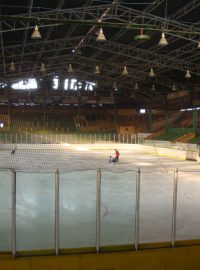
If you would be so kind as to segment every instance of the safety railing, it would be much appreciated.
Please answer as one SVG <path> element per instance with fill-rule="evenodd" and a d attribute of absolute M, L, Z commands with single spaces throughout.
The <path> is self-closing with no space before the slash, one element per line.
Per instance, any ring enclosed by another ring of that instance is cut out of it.
<path fill-rule="evenodd" d="M 75 171 L 61 174 L 58 169 L 53 173 L 30 173 L 11 170 L 0 170 L 0 177 L 0 252 L 11 252 L 14 257 L 23 251 L 42 250 L 52 250 L 55 255 L 62 254 L 64 249 L 87 248 L 93 248 L 99 254 L 105 247 L 131 245 L 132 249 L 137 251 L 142 243 L 161 242 L 170 242 L 170 247 L 175 247 L 178 240 L 200 239 L 200 218 L 198 212 L 200 195 L 199 172 L 185 172 L 176 170 L 172 172 L 166 172 L 156 171 L 148 173 L 141 172 L 141 170 L 116 173 L 101 170 Z"/>
<path fill-rule="evenodd" d="M 148 134 L 142 134 L 144 133 L 136 134 L 128 134 L 106 133 L 76 133 L 72 134 L 68 133 L 63 134 L 57 133 L 52 134 L 46 133 L 42 134 L 38 133 L 27 133 L 23 132 L 25 133 L 0 133 L 0 143 L 5 144 L 12 144 L 10 143 L 17 144 L 49 144 L 72 143 L 97 143 L 106 142 L 113 143 L 111 142 L 124 143 L 134 144 L 137 143 L 143 143 L 144 139 Z"/>

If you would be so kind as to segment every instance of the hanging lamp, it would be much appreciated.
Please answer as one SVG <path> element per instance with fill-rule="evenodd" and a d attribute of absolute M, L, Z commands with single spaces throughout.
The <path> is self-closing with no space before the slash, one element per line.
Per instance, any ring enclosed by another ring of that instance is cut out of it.
<path fill-rule="evenodd" d="M 73 73 L 73 71 L 72 64 L 69 64 L 68 68 L 67 72 L 68 70 L 68 73 Z"/>
<path fill-rule="evenodd" d="M 15 65 L 13 61 L 12 60 L 9 70 L 13 72 L 14 71 L 16 71 Z"/>
<path fill-rule="evenodd" d="M 31 39 L 41 39 L 41 34 L 40 34 L 38 26 L 36 25 L 34 30 L 31 36 Z"/>
<path fill-rule="evenodd" d="M 149 73 L 149 77 L 155 77 L 155 73 L 153 69 L 154 68 L 151 68 Z"/>
<path fill-rule="evenodd" d="M 187 70 L 185 75 L 185 79 L 186 77 L 187 79 L 191 78 L 191 75 L 189 70 Z"/>
<path fill-rule="evenodd" d="M 100 70 L 98 64 L 95 68 L 94 74 L 100 74 Z"/>
<path fill-rule="evenodd" d="M 164 46 L 168 45 L 168 42 L 165 36 L 165 34 L 166 33 L 162 32 L 162 35 L 160 40 L 158 44 L 160 46 Z"/>
<path fill-rule="evenodd" d="M 44 63 L 42 63 L 40 68 L 40 72 L 46 72 L 46 69 Z"/>
<path fill-rule="evenodd" d="M 96 41 L 98 41 L 102 42 L 106 41 L 106 38 L 103 32 L 103 30 L 104 29 L 100 28 L 98 35 L 96 39 Z"/>
<path fill-rule="evenodd" d="M 122 75 L 126 76 L 127 74 L 128 76 L 128 71 L 126 66 L 124 66 L 122 73 Z"/>

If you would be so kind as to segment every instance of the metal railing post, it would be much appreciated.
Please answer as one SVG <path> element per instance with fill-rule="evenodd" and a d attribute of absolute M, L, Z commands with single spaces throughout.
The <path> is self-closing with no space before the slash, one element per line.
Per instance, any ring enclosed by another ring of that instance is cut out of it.
<path fill-rule="evenodd" d="M 55 254 L 58 255 L 59 255 L 59 170 L 57 169 L 55 173 Z"/>
<path fill-rule="evenodd" d="M 13 169 L 11 172 L 12 172 L 12 254 L 14 258 L 16 255 L 16 173 Z"/>
<path fill-rule="evenodd" d="M 171 244 L 173 248 L 175 246 L 176 236 L 176 222 L 177 206 L 177 196 L 178 180 L 178 170 L 177 167 L 174 173 L 174 177 L 173 194 L 173 203 L 172 220 L 172 225 Z"/>
<path fill-rule="evenodd" d="M 99 168 L 97 172 L 96 190 L 96 252 L 99 253 L 100 249 L 100 213 L 101 197 L 101 171 Z"/>
<path fill-rule="evenodd" d="M 135 215 L 135 248 L 136 252 L 138 250 L 139 240 L 139 217 L 140 201 L 140 168 L 138 168 L 138 170 L 136 178 L 136 198 Z"/>

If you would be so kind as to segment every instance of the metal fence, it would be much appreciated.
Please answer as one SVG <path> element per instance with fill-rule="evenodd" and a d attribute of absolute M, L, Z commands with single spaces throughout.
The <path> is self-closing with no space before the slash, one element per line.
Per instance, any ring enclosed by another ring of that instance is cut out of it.
<path fill-rule="evenodd" d="M 143 143 L 144 139 L 148 134 L 138 133 L 140 134 L 128 134 L 106 133 L 79 133 L 69 134 L 71 133 L 61 134 L 57 133 L 51 134 L 46 133 L 42 134 L 38 133 L 0 133 L 0 143 L 7 144 L 13 143 L 18 144 L 48 144 L 71 143 L 88 143 L 105 142 L 130 143 L 128 144 Z"/>
<path fill-rule="evenodd" d="M 164 242 L 169 241 L 171 247 L 176 246 L 176 240 L 198 239 L 200 235 L 200 217 L 190 210 L 195 208 L 199 213 L 198 204 L 200 186 L 199 181 L 195 181 L 199 178 L 199 171 L 195 175 L 196 179 L 192 182 L 188 183 L 189 178 L 177 169 L 171 173 L 151 172 L 153 183 L 149 183 L 149 175 L 138 170 L 115 174 L 110 172 L 99 171 L 87 171 L 73 172 L 61 174 L 58 170 L 50 174 L 27 173 L 13 170 L 0 171 L 0 212 L 1 216 L 0 225 L 0 252 L 10 251 L 14 257 L 21 251 L 46 250 L 53 250 L 55 255 L 59 255 L 62 249 L 89 247 L 94 249 L 98 253 L 106 246 L 131 245 L 133 250 L 139 250 L 139 243 L 150 242 Z M 183 198 L 183 193 L 192 198 L 192 204 Z M 193 198 L 191 192 L 196 192 Z"/>

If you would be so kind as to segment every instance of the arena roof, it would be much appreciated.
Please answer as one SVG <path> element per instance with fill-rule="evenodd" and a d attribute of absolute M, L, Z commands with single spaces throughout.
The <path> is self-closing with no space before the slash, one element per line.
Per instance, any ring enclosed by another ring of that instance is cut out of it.
<path fill-rule="evenodd" d="M 73 66 L 73 72 L 79 80 L 98 81 L 99 88 L 113 89 L 113 85 L 117 86 L 123 95 L 132 97 L 136 99 L 147 99 L 153 96 L 166 95 L 176 89 L 192 91 L 193 84 L 199 84 L 200 56 L 200 48 L 198 48 L 200 37 L 199 20 L 200 0 L 155 0 L 111 0 L 76 0 L 72 1 L 62 0 L 34 0 L 24 1 L 2 0 L 0 6 L 0 30 L 1 48 L 0 71 L 1 81 L 15 81 L 20 78 L 39 77 L 44 76 L 40 70 L 43 62 L 45 66 L 45 77 L 51 77 L 58 74 L 61 78 L 67 76 L 69 64 Z M 31 36 L 37 24 L 42 38 L 33 40 Z M 163 32 L 169 43 L 165 46 L 157 45 Z M 106 38 L 104 42 L 96 40 L 99 32 L 101 27 Z M 149 73 L 152 68 L 155 73 L 156 77 L 149 77 Z M 128 74 L 122 75 L 123 68 L 127 66 Z M 141 31 L 149 39 L 141 40 Z M 94 74 L 96 65 L 100 70 L 100 74 Z M 186 71 L 191 74 L 191 78 L 185 78 Z M 12 62 L 15 66 L 14 70 L 9 70 Z"/>

